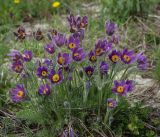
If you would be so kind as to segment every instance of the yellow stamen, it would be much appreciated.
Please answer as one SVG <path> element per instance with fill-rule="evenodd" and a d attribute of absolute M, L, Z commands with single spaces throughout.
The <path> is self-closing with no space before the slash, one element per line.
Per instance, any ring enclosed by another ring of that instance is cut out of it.
<path fill-rule="evenodd" d="M 18 90 L 17 96 L 21 98 L 22 96 L 23 98 L 24 92 L 20 90 L 19 92 Z"/>
<path fill-rule="evenodd" d="M 92 74 L 92 71 L 87 71 L 87 74 L 90 75 Z"/>
<path fill-rule="evenodd" d="M 90 60 L 91 58 L 91 61 L 95 62 L 96 60 L 96 56 L 91 56 Z"/>
<path fill-rule="evenodd" d="M 45 95 L 48 91 L 48 88 L 45 88 L 43 92 Z"/>
<path fill-rule="evenodd" d="M 114 62 L 118 62 L 119 58 L 119 56 L 117 55 L 113 55 L 111 58 L 112 61 Z"/>
<path fill-rule="evenodd" d="M 108 105 L 109 107 L 113 107 L 113 103 L 111 102 L 109 102 Z"/>
<path fill-rule="evenodd" d="M 101 48 L 97 48 L 96 51 L 96 55 L 99 56 L 103 51 Z"/>
<path fill-rule="evenodd" d="M 122 86 L 118 86 L 117 91 L 119 93 L 123 93 L 124 91 L 124 87 Z"/>
<path fill-rule="evenodd" d="M 58 74 L 56 74 L 52 76 L 52 80 L 55 82 L 57 82 L 61 79 L 60 78 Z"/>
<path fill-rule="evenodd" d="M 23 68 L 19 65 L 16 65 L 15 70 L 17 71 L 19 71 Z"/>
<path fill-rule="evenodd" d="M 58 62 L 61 66 L 65 61 L 65 58 L 61 57 L 58 58 Z"/>
<path fill-rule="evenodd" d="M 130 56 L 126 55 L 123 56 L 123 57 L 126 62 L 129 62 L 131 60 Z"/>
<path fill-rule="evenodd" d="M 47 72 L 46 71 L 42 71 L 42 76 L 46 76 L 47 74 Z"/>
<path fill-rule="evenodd" d="M 70 43 L 69 46 L 70 49 L 72 49 L 76 48 L 76 44 L 74 43 Z"/>
<path fill-rule="evenodd" d="M 60 6 L 60 2 L 56 1 L 52 3 L 52 7 L 57 8 Z"/>

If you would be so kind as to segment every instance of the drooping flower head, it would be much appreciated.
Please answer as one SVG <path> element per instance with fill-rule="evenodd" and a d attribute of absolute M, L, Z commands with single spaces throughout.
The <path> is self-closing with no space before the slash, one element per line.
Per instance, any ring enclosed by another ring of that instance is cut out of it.
<path fill-rule="evenodd" d="M 83 48 L 78 48 L 74 50 L 72 54 L 72 56 L 73 60 L 78 61 L 83 61 L 84 60 L 86 56 L 85 52 Z"/>
<path fill-rule="evenodd" d="M 38 93 L 41 95 L 49 95 L 51 93 L 51 89 L 49 85 L 47 84 L 41 84 L 38 90 Z"/>
<path fill-rule="evenodd" d="M 109 67 L 107 63 L 104 61 L 103 60 L 100 64 L 100 73 L 103 74 L 107 74 L 108 72 Z"/>
<path fill-rule="evenodd" d="M 28 50 L 25 50 L 23 54 L 22 54 L 24 61 L 28 62 L 32 60 L 32 51 Z"/>
<path fill-rule="evenodd" d="M 90 77 L 93 75 L 94 71 L 94 67 L 90 66 L 88 66 L 84 68 L 85 72 L 89 78 Z"/>
<path fill-rule="evenodd" d="M 19 102 L 21 101 L 25 98 L 26 94 L 26 90 L 25 90 L 23 85 L 19 84 L 17 84 L 15 88 L 10 91 L 11 98 L 13 102 Z"/>
<path fill-rule="evenodd" d="M 22 62 L 20 61 L 15 61 L 17 62 L 13 62 L 11 66 L 11 69 L 17 73 L 21 73 L 23 71 L 24 67 Z"/>
<path fill-rule="evenodd" d="M 97 59 L 95 52 L 91 50 L 88 55 L 89 56 L 89 60 L 93 63 L 94 63 L 98 60 Z"/>
<path fill-rule="evenodd" d="M 116 30 L 117 29 L 117 25 L 114 23 L 110 21 L 107 21 L 106 24 L 106 33 L 110 36 L 112 36 Z"/>
<path fill-rule="evenodd" d="M 55 52 L 55 48 L 53 43 L 49 44 L 48 44 L 44 47 L 45 51 L 46 51 L 50 54 L 53 54 Z"/>
<path fill-rule="evenodd" d="M 18 38 L 16 39 L 23 40 L 25 39 L 27 34 L 26 35 L 25 28 L 21 26 L 20 26 L 17 31 L 18 32 L 14 32 L 14 35 Z"/>
<path fill-rule="evenodd" d="M 48 67 L 46 66 L 39 66 L 37 69 L 37 75 L 38 77 L 43 79 L 48 77 L 48 72 L 49 74 Z"/>
<path fill-rule="evenodd" d="M 119 44 L 120 38 L 120 36 L 118 35 L 112 35 L 111 42 L 115 44 Z"/>
<path fill-rule="evenodd" d="M 117 63 L 119 60 L 121 56 L 121 55 L 120 51 L 114 50 L 109 54 L 109 58 L 113 63 Z"/>
<path fill-rule="evenodd" d="M 122 53 L 121 58 L 122 61 L 126 64 L 131 64 L 135 62 L 136 61 L 136 57 L 134 51 L 133 50 L 129 51 L 127 51 L 129 50 L 125 48 Z"/>
<path fill-rule="evenodd" d="M 58 33 L 56 36 L 55 34 L 52 40 L 54 44 L 55 43 L 58 47 L 60 47 L 66 44 L 67 42 L 66 36 L 64 34 Z"/>
<path fill-rule="evenodd" d="M 33 32 L 33 34 L 34 38 L 38 41 L 42 40 L 44 37 L 44 36 L 41 30 L 39 29 L 35 32 Z"/>
<path fill-rule="evenodd" d="M 65 66 L 69 65 L 72 60 L 71 55 L 68 53 L 58 53 L 58 57 L 57 62 L 59 65 L 65 65 Z"/>
<path fill-rule="evenodd" d="M 117 107 L 118 103 L 117 105 L 117 101 L 112 98 L 108 98 L 107 100 L 107 104 L 108 108 L 112 109 Z"/>
<path fill-rule="evenodd" d="M 51 70 L 51 72 L 49 76 L 49 78 L 51 82 L 51 83 L 55 84 L 59 84 L 63 81 L 64 77 L 62 73 L 62 70 L 58 70 L 58 72 L 54 71 L 56 70 Z"/>
<path fill-rule="evenodd" d="M 8 54 L 8 56 L 10 56 L 13 62 L 22 61 L 23 61 L 23 59 L 22 55 L 19 51 L 15 50 L 12 50 L 11 53 Z"/>
<path fill-rule="evenodd" d="M 80 47 L 80 37 L 79 37 L 76 35 L 72 35 L 69 37 L 68 44 L 68 48 L 73 51 L 75 49 L 79 47 Z"/>
<path fill-rule="evenodd" d="M 124 80 L 120 81 L 115 80 L 114 83 L 114 87 L 112 88 L 112 92 L 115 93 L 120 94 L 118 95 L 125 96 L 126 95 L 128 90 L 128 86 Z"/>
<path fill-rule="evenodd" d="M 147 59 L 145 55 L 143 53 L 139 53 L 137 56 L 137 60 L 138 66 L 139 69 L 143 70 L 147 69 L 148 65 Z"/>

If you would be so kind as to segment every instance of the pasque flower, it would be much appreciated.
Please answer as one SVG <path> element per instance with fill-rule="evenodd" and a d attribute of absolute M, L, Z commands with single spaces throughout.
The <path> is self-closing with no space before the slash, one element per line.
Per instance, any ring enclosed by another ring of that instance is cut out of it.
<path fill-rule="evenodd" d="M 68 43 L 68 48 L 73 51 L 75 49 L 79 47 L 80 47 L 80 36 L 77 35 L 79 34 L 73 34 L 75 35 L 71 35 L 69 38 Z"/>
<path fill-rule="evenodd" d="M 84 68 L 85 71 L 88 77 L 91 77 L 93 75 L 94 71 L 94 67 L 90 66 L 88 66 Z"/>
<path fill-rule="evenodd" d="M 51 91 L 51 89 L 49 85 L 50 84 L 41 84 L 38 90 L 38 93 L 41 95 L 49 95 Z"/>
<path fill-rule="evenodd" d="M 11 98 L 13 102 L 19 102 L 21 101 L 25 98 L 26 94 L 26 90 L 25 90 L 23 85 L 19 84 L 17 84 L 15 88 L 10 91 Z"/>
<path fill-rule="evenodd" d="M 109 55 L 109 59 L 114 63 L 116 63 L 120 60 L 121 56 L 121 52 L 116 50 L 113 50 Z"/>
<path fill-rule="evenodd" d="M 47 35 L 50 40 L 52 40 L 54 36 L 58 34 L 57 30 L 53 29 L 51 31 L 50 29 Z"/>
<path fill-rule="evenodd" d="M 51 82 L 51 83 L 55 84 L 59 84 L 63 81 L 64 77 L 62 74 L 62 70 L 58 70 L 58 72 L 54 71 L 56 70 L 51 70 L 51 72 L 49 76 L 49 78 Z"/>
<path fill-rule="evenodd" d="M 22 40 L 25 39 L 27 34 L 26 35 L 25 28 L 21 26 L 20 26 L 17 31 L 18 32 L 14 32 L 14 34 L 17 38 L 18 39 Z"/>
<path fill-rule="evenodd" d="M 126 64 L 131 64 L 135 62 L 136 61 L 136 57 L 134 51 L 133 50 L 129 51 L 127 51 L 129 50 L 125 48 L 122 53 L 121 58 L 122 61 Z"/>
<path fill-rule="evenodd" d="M 15 50 L 12 50 L 11 53 L 8 54 L 8 56 L 10 56 L 13 62 L 22 61 L 23 61 L 23 59 L 22 55 L 19 51 Z"/>
<path fill-rule="evenodd" d="M 17 62 L 13 62 L 11 66 L 11 69 L 17 73 L 21 73 L 23 70 L 24 69 L 23 64 L 21 61 L 15 61 Z"/>
<path fill-rule="evenodd" d="M 89 60 L 93 63 L 95 63 L 97 61 L 97 57 L 96 56 L 95 51 L 93 51 L 91 50 L 88 55 L 89 56 Z"/>
<path fill-rule="evenodd" d="M 137 59 L 138 67 L 139 69 L 143 70 L 147 69 L 148 65 L 146 56 L 142 53 L 140 53 L 137 55 Z"/>
<path fill-rule="evenodd" d="M 101 74 L 107 74 L 108 72 L 109 67 L 107 63 L 105 61 L 101 61 L 103 62 L 100 62 L 100 70 Z"/>
<path fill-rule="evenodd" d="M 69 65 L 72 60 L 72 58 L 70 54 L 68 53 L 58 53 L 58 57 L 57 62 L 59 65 L 65 65 L 65 66 Z"/>
<path fill-rule="evenodd" d="M 117 101 L 112 98 L 108 98 L 107 100 L 107 104 L 108 108 L 112 109 L 117 107 L 118 104 Z"/>
<path fill-rule="evenodd" d="M 116 30 L 117 29 L 117 25 L 114 23 L 110 21 L 107 21 L 106 24 L 106 33 L 110 36 L 112 36 Z"/>
<path fill-rule="evenodd" d="M 77 48 L 73 51 L 72 56 L 73 60 L 78 61 L 83 61 L 84 60 L 86 56 L 85 52 L 83 48 Z"/>
<path fill-rule="evenodd" d="M 128 87 L 127 91 L 130 92 L 134 90 L 135 85 L 133 80 L 126 80 L 126 83 Z"/>
<path fill-rule="evenodd" d="M 46 52 L 47 51 L 49 54 L 53 54 L 55 51 L 55 47 L 53 43 L 49 43 L 51 44 L 47 44 L 44 48 Z"/>
<path fill-rule="evenodd" d="M 47 66 L 39 66 L 37 69 L 37 75 L 38 77 L 43 79 L 48 77 L 49 71 Z"/>
<path fill-rule="evenodd" d="M 32 60 L 32 51 L 28 50 L 25 50 L 23 54 L 22 54 L 24 61 L 28 62 Z"/>
<path fill-rule="evenodd" d="M 60 47 L 66 44 L 67 42 L 66 36 L 64 34 L 58 33 L 56 36 L 55 34 L 52 40 L 53 44 L 54 44 L 55 42 L 56 46 Z"/>
<path fill-rule="evenodd" d="M 112 88 L 112 92 L 115 93 L 120 94 L 118 95 L 126 96 L 126 95 L 128 91 L 128 86 L 125 81 L 126 80 L 119 81 L 115 80 L 114 83 L 114 87 Z"/>

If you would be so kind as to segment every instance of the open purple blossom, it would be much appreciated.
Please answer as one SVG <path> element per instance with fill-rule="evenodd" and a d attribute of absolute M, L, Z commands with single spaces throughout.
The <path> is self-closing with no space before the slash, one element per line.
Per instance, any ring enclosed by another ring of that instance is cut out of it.
<path fill-rule="evenodd" d="M 23 85 L 19 84 L 17 84 L 15 88 L 10 91 L 11 98 L 13 102 L 19 102 L 21 101 L 25 98 L 26 94 L 26 90 L 25 90 Z"/>
<path fill-rule="evenodd" d="M 15 50 L 12 50 L 11 53 L 8 54 L 8 56 L 10 56 L 12 60 L 12 61 L 16 62 L 17 61 L 23 61 L 23 59 L 22 55 L 19 51 Z"/>
<path fill-rule="evenodd" d="M 49 78 L 51 82 L 51 83 L 56 84 L 60 84 L 64 79 L 64 77 L 62 73 L 62 70 L 58 70 L 58 72 L 54 71 L 56 70 L 51 70 L 49 77 Z"/>
<path fill-rule="evenodd" d="M 50 66 L 52 64 L 52 60 L 48 59 L 46 59 L 43 61 L 43 65 Z"/>
<path fill-rule="evenodd" d="M 33 52 L 29 50 L 25 50 L 23 54 L 22 54 L 24 61 L 28 62 L 32 60 L 32 55 L 33 57 L 32 53 Z"/>
<path fill-rule="evenodd" d="M 95 52 L 91 50 L 88 55 L 89 56 L 89 60 L 93 63 L 94 63 L 98 60 L 97 59 Z"/>
<path fill-rule="evenodd" d="M 121 55 L 121 52 L 116 50 L 114 50 L 109 54 L 109 58 L 113 63 L 117 63 L 120 59 Z"/>
<path fill-rule="evenodd" d="M 117 107 L 118 103 L 117 105 L 117 101 L 112 98 L 108 98 L 107 100 L 107 104 L 108 108 L 112 109 Z"/>
<path fill-rule="evenodd" d="M 72 59 L 71 55 L 68 53 L 58 53 L 58 57 L 57 62 L 59 65 L 65 65 L 65 66 L 70 64 L 72 60 Z"/>
<path fill-rule="evenodd" d="M 96 56 L 100 56 L 104 54 L 106 50 L 106 47 L 104 46 L 106 46 L 103 42 L 102 40 L 98 40 L 98 41 L 95 46 L 95 52 Z"/>
<path fill-rule="evenodd" d="M 49 73 L 48 71 L 48 67 L 46 66 L 39 66 L 37 69 L 37 75 L 38 77 L 43 79 L 48 77 L 48 73 Z"/>
<path fill-rule="evenodd" d="M 137 59 L 138 67 L 139 69 L 143 70 L 147 69 L 148 65 L 146 56 L 142 53 L 140 53 L 137 55 Z"/>
<path fill-rule="evenodd" d="M 68 43 L 68 48 L 73 51 L 74 49 L 80 47 L 80 37 L 73 35 L 72 34 L 69 38 Z"/>
<path fill-rule="evenodd" d="M 74 50 L 72 54 L 72 56 L 73 60 L 78 61 L 83 61 L 85 59 L 86 55 L 86 54 L 83 48 L 78 48 Z"/>
<path fill-rule="evenodd" d="M 117 25 L 114 23 L 110 21 L 107 21 L 106 24 L 106 33 L 110 36 L 112 36 L 116 30 L 117 29 Z"/>
<path fill-rule="evenodd" d="M 47 44 L 44 48 L 46 52 L 47 51 L 49 54 L 53 54 L 55 52 L 55 48 L 53 43 L 49 43 L 51 44 Z"/>
<path fill-rule="evenodd" d="M 128 86 L 128 90 L 126 91 L 130 92 L 134 90 L 135 84 L 134 86 L 134 81 L 132 80 L 126 80 L 126 85 Z"/>
<path fill-rule="evenodd" d="M 136 61 L 136 57 L 134 51 L 133 50 L 129 51 L 127 51 L 129 50 L 125 48 L 122 53 L 121 58 L 122 61 L 126 64 L 131 64 L 135 62 Z"/>
<path fill-rule="evenodd" d="M 84 70 L 88 77 L 91 77 L 93 75 L 94 71 L 94 67 L 90 66 L 88 66 L 84 68 Z"/>
<path fill-rule="evenodd" d="M 38 90 L 38 93 L 41 95 L 49 95 L 51 93 L 51 89 L 49 85 L 47 84 L 41 84 Z"/>
<path fill-rule="evenodd" d="M 104 61 L 103 60 L 100 64 L 100 73 L 103 74 L 107 74 L 108 72 L 109 67 L 107 63 Z"/>
<path fill-rule="evenodd" d="M 126 95 L 128 91 L 128 86 L 125 81 L 126 80 L 119 81 L 115 80 L 114 83 L 114 87 L 112 88 L 112 92 L 122 96 L 126 96 Z"/>
<path fill-rule="evenodd" d="M 20 61 L 15 61 L 17 62 L 13 62 L 11 66 L 11 69 L 17 73 L 21 73 L 23 71 L 24 67 L 22 62 Z"/>
<path fill-rule="evenodd" d="M 58 33 L 56 36 L 55 34 L 52 40 L 54 44 L 55 43 L 58 47 L 60 47 L 66 44 L 67 42 L 66 36 L 64 34 Z"/>

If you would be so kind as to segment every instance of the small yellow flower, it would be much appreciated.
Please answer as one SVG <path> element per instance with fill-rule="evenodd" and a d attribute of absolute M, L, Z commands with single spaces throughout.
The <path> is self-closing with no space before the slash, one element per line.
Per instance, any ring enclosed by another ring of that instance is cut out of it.
<path fill-rule="evenodd" d="M 20 2 L 20 0 L 14 0 L 15 5 L 16 4 L 19 4 Z"/>
<path fill-rule="evenodd" d="M 60 2 L 56 1 L 52 3 L 52 7 L 57 8 L 60 6 Z"/>

